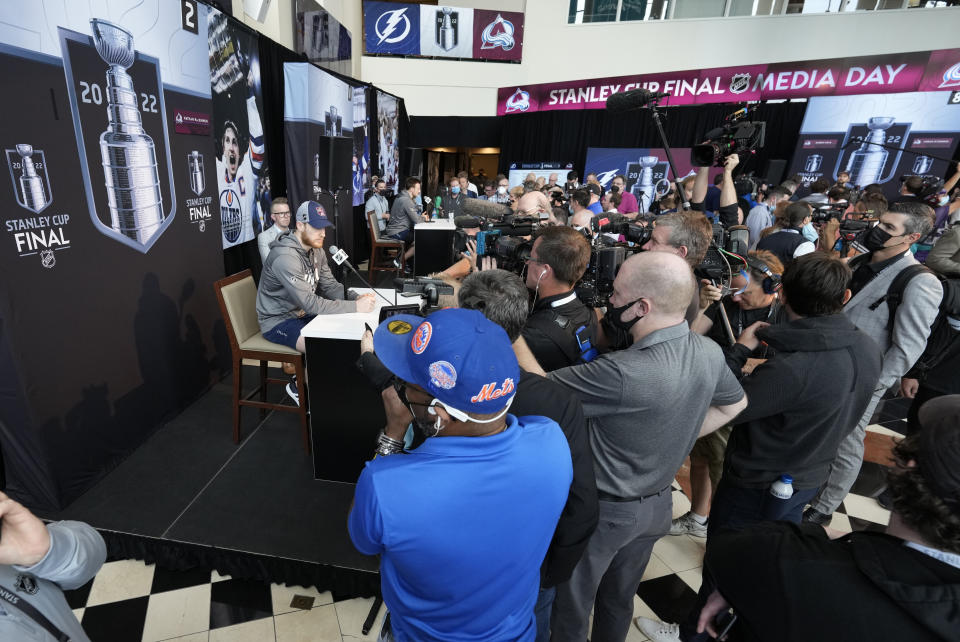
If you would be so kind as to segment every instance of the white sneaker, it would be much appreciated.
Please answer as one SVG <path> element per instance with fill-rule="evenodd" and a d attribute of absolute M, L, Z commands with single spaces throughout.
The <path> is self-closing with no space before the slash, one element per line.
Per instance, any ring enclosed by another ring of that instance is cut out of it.
<path fill-rule="evenodd" d="M 695 537 L 703 538 L 707 538 L 707 524 L 700 524 L 693 516 L 690 511 L 673 520 L 671 524 L 670 535 L 691 535 Z"/>
<path fill-rule="evenodd" d="M 637 616 L 634 621 L 636 625 L 641 631 L 645 635 L 653 642 L 680 642 L 679 626 L 678 624 L 662 622 L 641 616 Z"/>
<path fill-rule="evenodd" d="M 285 389 L 287 393 L 291 398 L 296 405 L 299 406 L 299 396 L 295 378 L 294 381 L 286 384 Z"/>

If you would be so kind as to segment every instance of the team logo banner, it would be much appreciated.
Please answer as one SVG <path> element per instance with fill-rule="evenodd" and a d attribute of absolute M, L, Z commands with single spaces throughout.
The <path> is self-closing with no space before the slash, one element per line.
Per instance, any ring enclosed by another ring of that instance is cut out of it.
<path fill-rule="evenodd" d="M 750 65 L 581 80 L 543 84 L 501 87 L 498 92 L 498 115 L 555 110 L 603 109 L 610 95 L 639 88 L 672 94 L 661 103 L 666 106 L 828 96 L 895 93 L 960 89 L 960 48 L 836 59 Z"/>
<path fill-rule="evenodd" d="M 430 6 L 377 1 L 366 1 L 364 7 L 365 54 L 396 55 L 467 59 L 472 60 L 520 62 L 522 57 L 522 47 L 524 14 L 517 12 L 503 12 L 459 7 L 446 5 Z"/>

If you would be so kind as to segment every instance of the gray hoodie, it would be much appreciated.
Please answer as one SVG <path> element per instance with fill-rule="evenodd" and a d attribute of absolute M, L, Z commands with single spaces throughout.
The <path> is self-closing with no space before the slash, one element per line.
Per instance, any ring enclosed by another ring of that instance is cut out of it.
<path fill-rule="evenodd" d="M 349 293 L 349 300 L 344 300 L 342 284 L 335 279 L 329 267 L 324 252 L 315 250 L 307 251 L 291 231 L 282 235 L 270 245 L 270 251 L 264 264 L 259 283 L 256 306 L 261 332 L 266 333 L 280 323 L 289 319 L 326 314 L 356 313 L 355 293 Z"/>
<path fill-rule="evenodd" d="M 106 548 L 102 538 L 93 528 L 82 522 L 65 521 L 48 524 L 51 547 L 42 560 L 31 567 L 0 565 L 0 586 L 12 594 L 15 601 L 28 603 L 74 642 L 89 642 L 89 638 L 84 632 L 62 593 L 62 589 L 75 589 L 89 581 L 100 569 L 106 558 Z M 20 609 L 5 600 L 0 600 L 0 640 L 48 642 L 56 639 Z"/>

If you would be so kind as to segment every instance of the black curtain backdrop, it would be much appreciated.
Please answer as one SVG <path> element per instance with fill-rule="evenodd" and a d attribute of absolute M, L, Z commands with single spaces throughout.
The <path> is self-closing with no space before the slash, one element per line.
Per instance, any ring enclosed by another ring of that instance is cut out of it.
<path fill-rule="evenodd" d="M 409 146 L 415 148 L 438 147 L 500 147 L 505 120 L 512 117 L 488 116 L 490 117 L 410 117 L 410 127 Z"/>
<path fill-rule="evenodd" d="M 572 161 L 582 177 L 588 147 L 661 147 L 662 143 L 649 110 L 638 110 L 614 115 L 603 110 L 579 110 L 574 111 L 552 111 L 502 117 L 500 170 L 505 173 L 511 162 Z M 751 119 L 765 121 L 767 125 L 765 146 L 749 159 L 741 159 L 740 171 L 763 173 L 767 159 L 791 159 L 805 111 L 806 103 L 788 103 L 760 104 Z M 722 124 L 725 118 L 737 108 L 729 104 L 710 104 L 706 105 L 662 108 L 663 123 L 668 142 L 672 148 L 689 147 L 702 141 L 706 132 Z"/>

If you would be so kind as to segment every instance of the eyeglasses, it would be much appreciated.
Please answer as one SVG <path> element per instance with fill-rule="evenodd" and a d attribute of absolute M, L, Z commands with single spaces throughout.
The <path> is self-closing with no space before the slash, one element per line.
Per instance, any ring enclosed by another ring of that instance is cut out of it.
<path fill-rule="evenodd" d="M 291 216 L 291 212 L 289 211 L 275 211 L 273 214 L 278 217 L 289 217 Z"/>
<path fill-rule="evenodd" d="M 393 386 L 403 404 L 410 410 L 411 414 L 415 414 L 413 412 L 412 406 L 416 405 L 417 406 L 428 407 L 432 404 L 426 403 L 410 402 L 406 394 L 407 383 L 398 379 L 394 379 Z"/>
<path fill-rule="evenodd" d="M 545 264 L 545 263 L 537 258 L 530 256 L 531 257 L 527 257 L 526 262 L 532 262 L 540 264 Z"/>

